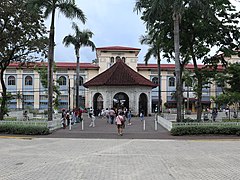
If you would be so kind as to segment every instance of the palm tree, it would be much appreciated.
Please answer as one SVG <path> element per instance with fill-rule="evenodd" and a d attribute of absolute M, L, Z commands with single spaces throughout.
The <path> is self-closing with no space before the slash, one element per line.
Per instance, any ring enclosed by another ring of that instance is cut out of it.
<path fill-rule="evenodd" d="M 145 8 L 145 12 L 143 14 L 142 18 L 147 24 L 147 28 L 152 27 L 156 24 L 156 20 L 159 20 L 169 9 L 171 6 L 173 11 L 172 14 L 174 25 L 174 39 L 175 59 L 175 64 L 176 84 L 177 108 L 177 121 L 181 121 L 181 116 L 182 96 L 182 88 L 181 77 L 180 56 L 179 33 L 179 28 L 180 18 L 182 7 L 182 0 L 175 1 L 167 0 L 137 0 L 135 6 L 134 11 L 140 11 Z"/>
<path fill-rule="evenodd" d="M 28 0 L 28 5 L 31 9 L 36 10 L 43 9 L 43 14 L 45 18 L 49 17 L 51 14 L 51 21 L 49 37 L 48 58 L 48 120 L 50 121 L 52 120 L 53 106 L 53 73 L 54 53 L 54 45 L 55 45 L 54 41 L 55 29 L 54 25 L 55 19 L 55 14 L 56 10 L 58 10 L 68 18 L 73 19 L 73 18 L 77 18 L 81 20 L 81 22 L 85 23 L 86 22 L 86 18 L 84 14 L 81 9 L 78 8 L 75 3 L 75 0 Z"/>
<path fill-rule="evenodd" d="M 63 40 L 63 42 L 67 47 L 71 44 L 74 46 L 75 50 L 75 54 L 77 59 L 76 78 L 76 107 L 78 110 L 79 106 L 79 76 L 80 68 L 79 64 L 80 54 L 80 48 L 84 46 L 87 46 L 92 47 L 92 51 L 96 50 L 95 49 L 95 46 L 93 42 L 90 39 L 92 38 L 93 34 L 90 30 L 86 29 L 87 30 L 80 31 L 80 30 L 76 23 L 73 23 L 72 26 L 73 30 L 74 28 L 75 33 L 74 35 L 70 35 L 66 36 Z"/>
<path fill-rule="evenodd" d="M 161 70 L 160 63 L 161 59 L 160 55 L 161 49 L 161 41 L 158 35 L 155 33 L 156 36 L 155 36 L 150 32 L 149 34 L 145 36 L 141 36 L 140 38 L 140 42 L 141 44 L 145 44 L 150 46 L 147 53 L 146 54 L 144 58 L 145 63 L 146 65 L 151 57 L 152 56 L 157 59 L 158 71 L 158 114 L 160 114 L 162 110 L 162 106 L 161 91 Z"/>

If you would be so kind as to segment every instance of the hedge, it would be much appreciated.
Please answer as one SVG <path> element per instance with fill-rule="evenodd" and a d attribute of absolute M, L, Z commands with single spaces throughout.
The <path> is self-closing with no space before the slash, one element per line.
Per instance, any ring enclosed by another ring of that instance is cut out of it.
<path fill-rule="evenodd" d="M 222 119 L 222 122 L 240 122 L 240 119 Z"/>
<path fill-rule="evenodd" d="M 203 126 L 200 125 L 196 126 L 181 126 L 173 127 L 171 130 L 171 134 L 175 136 L 188 135 L 194 135 L 207 134 L 224 135 L 240 135 L 240 126 L 235 126 L 231 125 L 227 126 Z"/>
<path fill-rule="evenodd" d="M 50 134 L 50 133 L 49 129 L 45 126 L 37 125 L 33 125 L 17 124 L 0 124 L 0 133 L 10 134 L 14 134 L 31 135 L 45 135 Z"/>

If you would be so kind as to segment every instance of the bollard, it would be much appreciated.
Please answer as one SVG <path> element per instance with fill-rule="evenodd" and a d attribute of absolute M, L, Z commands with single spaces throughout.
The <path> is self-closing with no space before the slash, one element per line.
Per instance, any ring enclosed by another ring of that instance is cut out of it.
<path fill-rule="evenodd" d="M 157 131 L 157 114 L 155 114 L 155 123 L 154 121 L 155 125 L 155 131 Z"/>
<path fill-rule="evenodd" d="M 155 122 L 155 130 L 156 132 L 158 127 L 157 126 L 157 117 L 156 115 Z"/>
<path fill-rule="evenodd" d="M 82 130 L 84 130 L 84 120 L 82 118 Z"/>
<path fill-rule="evenodd" d="M 145 131 L 146 126 L 145 122 L 145 118 L 143 121 L 143 131 Z"/>

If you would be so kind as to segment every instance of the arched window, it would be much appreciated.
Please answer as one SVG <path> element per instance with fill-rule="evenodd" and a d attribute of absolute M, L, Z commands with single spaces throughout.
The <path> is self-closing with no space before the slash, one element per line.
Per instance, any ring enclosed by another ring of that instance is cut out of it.
<path fill-rule="evenodd" d="M 158 84 L 158 77 L 154 77 L 152 80 L 152 81 L 154 84 Z"/>
<path fill-rule="evenodd" d="M 26 76 L 25 79 L 25 85 L 29 86 L 33 85 L 33 81 L 31 76 Z"/>
<path fill-rule="evenodd" d="M 114 57 L 111 57 L 110 59 L 110 63 L 114 63 Z"/>
<path fill-rule="evenodd" d="M 13 76 L 9 76 L 8 79 L 8 85 L 16 85 L 15 77 Z"/>
<path fill-rule="evenodd" d="M 120 56 L 117 56 L 116 59 L 116 61 L 121 60 Z"/>
<path fill-rule="evenodd" d="M 175 85 L 175 78 L 174 77 L 170 77 L 169 80 L 169 87 L 174 87 Z"/>
<path fill-rule="evenodd" d="M 124 57 L 122 57 L 122 61 L 125 63 L 126 62 L 126 58 Z"/>
<path fill-rule="evenodd" d="M 67 84 L 66 77 L 64 76 L 60 76 L 58 82 L 60 86 L 65 86 Z"/>
<path fill-rule="evenodd" d="M 79 86 L 82 86 L 83 84 L 83 77 L 80 76 L 79 79 Z"/>

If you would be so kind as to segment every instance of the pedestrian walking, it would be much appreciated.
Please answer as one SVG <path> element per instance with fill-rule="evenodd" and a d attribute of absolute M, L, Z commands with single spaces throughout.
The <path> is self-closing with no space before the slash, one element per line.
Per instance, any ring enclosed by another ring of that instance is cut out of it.
<path fill-rule="evenodd" d="M 90 127 L 95 127 L 95 116 L 93 115 L 91 115 L 91 122 L 89 126 Z"/>
<path fill-rule="evenodd" d="M 144 119 L 144 115 L 143 111 L 141 111 L 140 116 L 140 120 L 143 121 Z"/>
<path fill-rule="evenodd" d="M 121 114 L 120 112 L 116 118 L 116 122 L 115 120 L 117 127 L 117 131 L 118 135 L 122 135 L 121 136 L 123 135 L 123 131 L 124 119 L 122 111 Z"/>
<path fill-rule="evenodd" d="M 131 125 L 131 119 L 132 117 L 131 110 L 129 110 L 128 109 L 127 114 L 128 125 Z"/>
<path fill-rule="evenodd" d="M 217 108 L 214 108 L 212 111 L 212 115 L 213 121 L 215 121 L 218 113 Z"/>
<path fill-rule="evenodd" d="M 107 123 L 110 123 L 111 119 L 110 121 L 109 109 L 107 108 L 106 107 L 105 114 L 107 121 Z"/>
<path fill-rule="evenodd" d="M 71 125 L 70 124 L 70 112 L 69 109 L 66 113 L 66 117 L 65 118 L 67 122 L 67 126 Z"/>
<path fill-rule="evenodd" d="M 229 107 L 226 107 L 225 112 L 226 117 L 228 117 L 229 111 L 230 113 Z"/>
<path fill-rule="evenodd" d="M 89 114 L 88 114 L 90 118 L 92 118 L 93 112 L 94 112 L 92 107 L 90 107 L 89 112 Z"/>
<path fill-rule="evenodd" d="M 109 111 L 110 119 L 110 123 L 113 124 L 115 115 L 115 112 L 113 108 Z"/>
<path fill-rule="evenodd" d="M 66 127 L 66 114 L 65 109 L 62 109 L 61 123 L 63 127 L 64 130 Z"/>

